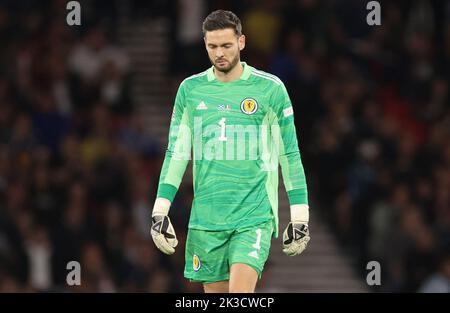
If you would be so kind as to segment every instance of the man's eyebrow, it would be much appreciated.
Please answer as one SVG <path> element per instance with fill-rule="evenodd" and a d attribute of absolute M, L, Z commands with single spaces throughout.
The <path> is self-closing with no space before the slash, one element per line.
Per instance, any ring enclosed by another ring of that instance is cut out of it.
<path fill-rule="evenodd" d="M 234 44 L 231 42 L 227 42 L 220 45 L 221 46 L 230 45 Z M 219 46 L 216 44 L 210 43 L 207 45 L 212 46 Z"/>

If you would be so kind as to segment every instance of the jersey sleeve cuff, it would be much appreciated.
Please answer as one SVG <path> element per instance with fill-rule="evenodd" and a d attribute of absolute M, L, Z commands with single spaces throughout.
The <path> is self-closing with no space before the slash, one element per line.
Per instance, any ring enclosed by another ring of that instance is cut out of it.
<path fill-rule="evenodd" d="M 159 198 L 163 198 L 167 199 L 171 202 L 173 202 L 173 200 L 177 192 L 177 188 L 172 185 L 168 184 L 160 184 L 158 189 L 157 196 Z"/>
<path fill-rule="evenodd" d="M 295 189 L 287 192 L 288 197 L 290 205 L 301 204 L 307 204 L 308 206 L 308 195 L 306 189 Z"/>

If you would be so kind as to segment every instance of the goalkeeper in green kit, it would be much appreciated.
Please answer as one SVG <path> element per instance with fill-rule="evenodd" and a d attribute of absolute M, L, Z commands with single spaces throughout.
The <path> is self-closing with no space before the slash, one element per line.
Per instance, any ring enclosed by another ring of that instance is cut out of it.
<path fill-rule="evenodd" d="M 282 174 L 290 204 L 291 221 L 283 232 L 283 251 L 290 256 L 302 253 L 310 239 L 308 230 L 309 214 L 307 186 L 298 146 L 292 105 L 284 84 L 275 76 L 256 69 L 240 60 L 240 51 L 246 46 L 240 19 L 230 11 L 217 10 L 211 13 L 203 23 L 204 41 L 212 66 L 205 71 L 187 78 L 180 84 L 175 100 L 169 134 L 169 142 L 161 172 L 157 194 L 152 213 L 151 235 L 156 246 L 166 254 L 173 254 L 178 243 L 174 229 L 168 216 L 171 203 L 178 189 L 188 163 L 192 159 L 194 187 L 194 195 L 186 243 L 184 276 L 191 281 L 202 282 L 205 292 L 254 292 L 257 283 L 269 254 L 271 239 L 278 237 L 278 166 L 281 166 Z"/>

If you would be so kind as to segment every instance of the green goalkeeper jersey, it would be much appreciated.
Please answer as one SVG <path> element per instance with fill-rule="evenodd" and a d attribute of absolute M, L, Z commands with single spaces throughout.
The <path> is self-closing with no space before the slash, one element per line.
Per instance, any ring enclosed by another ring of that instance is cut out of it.
<path fill-rule="evenodd" d="M 176 97 L 170 126 L 168 146 L 161 172 L 157 196 L 172 201 L 178 189 L 189 161 L 193 163 L 194 196 L 188 228 L 215 231 L 236 229 L 259 224 L 272 219 L 274 226 L 274 236 L 278 237 L 278 164 L 280 164 L 284 182 L 290 204 L 308 204 L 307 186 L 298 146 L 292 105 L 285 87 L 281 80 L 275 76 L 256 69 L 242 62 L 244 68 L 240 79 L 225 83 L 215 79 L 213 67 L 203 72 L 187 78 L 180 84 Z"/>

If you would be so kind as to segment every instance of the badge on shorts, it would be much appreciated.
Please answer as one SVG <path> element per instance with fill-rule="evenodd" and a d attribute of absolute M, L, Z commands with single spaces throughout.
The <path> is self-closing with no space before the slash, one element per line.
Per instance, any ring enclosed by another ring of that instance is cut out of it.
<path fill-rule="evenodd" d="M 201 262 L 198 256 L 197 255 L 193 255 L 193 268 L 195 272 L 199 271 L 199 270 L 201 267 Z"/>
<path fill-rule="evenodd" d="M 245 98 L 241 103 L 240 107 L 242 112 L 248 115 L 254 114 L 257 110 L 258 108 L 258 104 L 256 100 L 252 98 Z"/>

